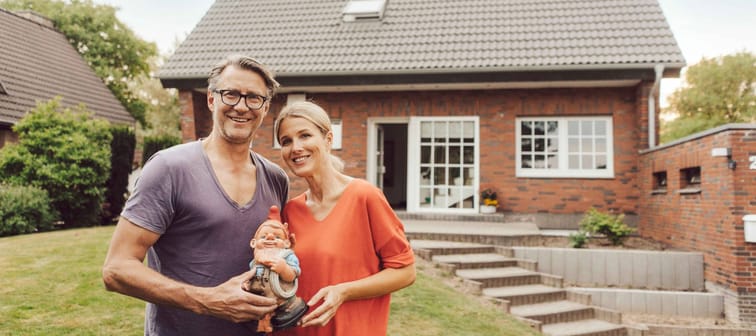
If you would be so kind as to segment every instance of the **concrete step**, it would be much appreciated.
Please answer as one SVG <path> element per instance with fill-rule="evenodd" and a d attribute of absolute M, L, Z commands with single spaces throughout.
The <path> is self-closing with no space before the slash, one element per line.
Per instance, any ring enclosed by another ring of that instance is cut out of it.
<path fill-rule="evenodd" d="M 558 301 L 548 302 L 534 304 L 515 306 L 510 308 L 510 313 L 514 315 L 542 322 L 544 324 L 549 324 L 570 322 L 588 319 L 594 319 L 596 314 L 593 307 L 567 300 L 562 300 Z"/>
<path fill-rule="evenodd" d="M 540 273 L 535 272 L 519 267 L 498 267 L 494 268 L 466 269 L 457 269 L 456 275 L 463 278 L 476 281 L 481 283 L 482 288 L 497 287 L 516 286 L 532 284 L 539 284 L 542 282 Z"/>
<path fill-rule="evenodd" d="M 433 255 L 463 254 L 474 253 L 495 253 L 495 248 L 491 245 L 473 243 L 457 242 L 448 241 L 426 240 L 411 240 L 410 244 L 413 250 L 422 249 L 431 251 Z"/>
<path fill-rule="evenodd" d="M 455 265 L 457 269 L 495 268 L 502 267 L 510 267 L 519 265 L 517 259 L 507 257 L 494 253 L 472 253 L 470 254 L 462 254 L 440 255 L 431 257 L 433 262 L 449 264 Z"/>
<path fill-rule="evenodd" d="M 543 334 L 551 336 L 627 336 L 629 331 L 623 326 L 596 319 L 590 319 L 588 320 L 584 320 L 571 322 L 550 324 L 542 325 L 542 330 Z"/>
<path fill-rule="evenodd" d="M 515 306 L 555 301 L 565 300 L 567 295 L 564 289 L 538 284 L 504 287 L 482 288 L 482 295 L 498 298 L 504 300 L 509 301 L 511 306 Z"/>
<path fill-rule="evenodd" d="M 541 234 L 534 232 L 526 232 L 503 235 L 499 234 L 469 234 L 453 232 L 430 232 L 412 231 L 408 229 L 404 233 L 409 240 L 432 240 L 475 243 L 488 245 L 509 246 L 540 246 L 542 242 Z M 459 229 L 465 229 L 463 227 Z"/>

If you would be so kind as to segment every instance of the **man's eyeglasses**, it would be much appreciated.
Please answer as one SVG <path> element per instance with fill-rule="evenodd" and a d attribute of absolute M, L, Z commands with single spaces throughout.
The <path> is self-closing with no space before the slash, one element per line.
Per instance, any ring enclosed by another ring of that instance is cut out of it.
<path fill-rule="evenodd" d="M 249 109 L 255 110 L 260 109 L 269 98 L 269 97 L 262 96 L 251 93 L 245 94 L 241 94 L 240 92 L 233 90 L 216 90 L 218 89 L 212 91 L 219 94 L 220 94 L 221 100 L 224 104 L 231 106 L 236 106 L 240 101 L 243 96 L 245 104 Z"/>

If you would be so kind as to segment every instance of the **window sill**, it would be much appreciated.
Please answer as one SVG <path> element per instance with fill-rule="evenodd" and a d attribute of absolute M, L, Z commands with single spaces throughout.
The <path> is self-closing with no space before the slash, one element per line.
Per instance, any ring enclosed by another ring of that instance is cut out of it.
<path fill-rule="evenodd" d="M 700 194 L 701 192 L 701 188 L 691 187 L 687 187 L 689 188 L 686 188 L 678 190 L 678 194 L 684 195 L 695 194 Z"/>
<path fill-rule="evenodd" d="M 651 195 L 654 195 L 667 194 L 667 190 L 665 189 L 655 189 L 651 191 Z"/>

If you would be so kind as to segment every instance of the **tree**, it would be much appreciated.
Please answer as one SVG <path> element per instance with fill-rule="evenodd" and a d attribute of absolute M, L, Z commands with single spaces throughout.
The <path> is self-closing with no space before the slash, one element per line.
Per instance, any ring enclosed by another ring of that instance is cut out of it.
<path fill-rule="evenodd" d="M 662 143 L 710 128 L 729 123 L 756 122 L 756 55 L 745 51 L 716 58 L 704 58 L 698 63 L 689 67 L 685 74 L 685 84 L 670 96 L 668 109 L 675 111 L 679 115 L 677 119 L 662 126 Z"/>
<path fill-rule="evenodd" d="M 130 85 L 132 91 L 136 93 L 141 100 L 147 102 L 145 118 L 147 123 L 147 127 L 137 127 L 137 136 L 140 140 L 145 136 L 158 136 L 167 135 L 179 138 L 181 137 L 180 124 L 180 113 L 181 109 L 179 103 L 177 89 L 164 89 L 158 78 L 145 74 L 141 74 Z M 163 56 L 159 58 L 153 58 L 150 62 L 153 69 L 160 67 L 157 63 L 162 60 Z"/>
<path fill-rule="evenodd" d="M 12 128 L 19 136 L 19 143 L 0 148 L 0 181 L 13 185 L 39 187 L 49 194 L 53 208 L 58 212 L 67 227 L 82 226 L 91 226 L 99 224 L 107 181 L 110 174 L 111 162 L 111 153 L 110 146 L 112 138 L 107 120 L 91 119 L 92 113 L 81 106 L 74 109 L 62 109 L 60 105 L 60 96 L 48 102 L 40 103 Z"/>
<path fill-rule="evenodd" d="M 67 2 L 52 0 L 0 0 L 0 7 L 12 10 L 33 10 L 51 19 L 55 27 L 65 35 L 72 46 L 77 50 L 135 119 L 142 125 L 146 125 L 145 112 L 148 105 L 138 97 L 129 85 L 137 76 L 151 73 L 149 60 L 157 55 L 157 46 L 153 43 L 144 41 L 135 35 L 131 29 L 117 19 L 115 6 L 94 4 L 91 0 L 72 0 Z"/>

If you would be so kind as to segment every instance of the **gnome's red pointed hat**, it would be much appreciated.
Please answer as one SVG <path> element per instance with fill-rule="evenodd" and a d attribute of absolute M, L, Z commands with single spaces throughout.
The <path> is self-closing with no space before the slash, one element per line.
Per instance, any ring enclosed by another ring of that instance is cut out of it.
<path fill-rule="evenodd" d="M 275 228 L 283 230 L 285 235 L 290 241 L 290 248 L 293 248 L 295 241 L 294 236 L 290 232 L 288 228 L 288 223 L 282 223 L 280 212 L 279 208 L 274 205 L 270 207 L 268 217 L 264 222 L 260 224 L 255 233 L 254 238 L 258 235 L 260 229 L 266 226 Z"/>

